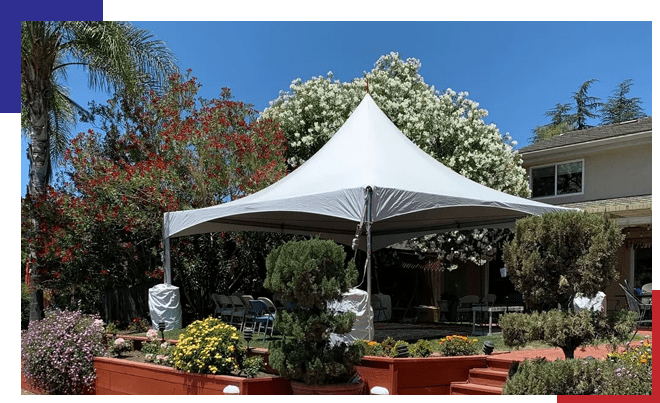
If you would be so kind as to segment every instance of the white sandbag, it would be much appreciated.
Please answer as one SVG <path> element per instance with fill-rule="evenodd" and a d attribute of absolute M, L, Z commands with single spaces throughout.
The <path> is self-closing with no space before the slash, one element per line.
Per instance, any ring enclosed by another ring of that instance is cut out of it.
<path fill-rule="evenodd" d="M 159 284 L 149 289 L 149 296 L 148 300 L 152 324 L 155 329 L 158 329 L 158 323 L 163 321 L 166 325 L 166 330 L 179 329 L 182 327 L 182 312 L 180 302 L 179 288 L 175 286 L 164 284 Z"/>
<path fill-rule="evenodd" d="M 607 303 L 606 296 L 604 292 L 600 291 L 594 296 L 590 297 L 583 295 L 580 293 L 576 294 L 573 300 L 573 308 L 576 313 L 582 310 L 600 311 L 607 312 Z"/>
<path fill-rule="evenodd" d="M 340 312 L 355 312 L 356 316 L 352 331 L 348 334 L 340 335 L 334 333 L 330 335 L 331 344 L 334 345 L 342 342 L 351 343 L 355 340 L 362 339 L 367 340 L 369 336 L 369 331 L 372 327 L 373 315 L 372 307 L 367 305 L 367 295 L 366 291 L 355 288 L 343 294 L 341 301 L 335 301 L 328 304 L 328 308 Z"/>

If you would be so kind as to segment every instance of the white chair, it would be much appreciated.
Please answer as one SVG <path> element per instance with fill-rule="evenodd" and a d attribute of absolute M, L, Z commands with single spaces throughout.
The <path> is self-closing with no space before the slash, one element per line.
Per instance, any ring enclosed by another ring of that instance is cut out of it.
<path fill-rule="evenodd" d="M 233 306 L 230 300 L 226 300 L 224 303 L 221 295 L 214 293 L 211 297 L 215 305 L 215 310 L 214 312 L 215 316 L 229 323 L 231 322 L 231 318 L 233 314 Z M 229 321 L 226 319 L 229 318 Z"/>

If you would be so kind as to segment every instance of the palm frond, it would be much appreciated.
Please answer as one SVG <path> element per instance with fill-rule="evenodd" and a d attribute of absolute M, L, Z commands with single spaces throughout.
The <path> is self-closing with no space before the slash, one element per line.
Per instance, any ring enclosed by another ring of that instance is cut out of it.
<path fill-rule="evenodd" d="M 81 22 L 69 25 L 66 40 L 62 47 L 69 53 L 71 59 L 80 62 L 89 73 L 89 84 L 91 88 L 113 91 L 122 88 L 134 91 L 147 81 L 150 87 L 158 87 L 165 83 L 170 74 L 177 71 L 175 58 L 163 41 L 157 39 L 149 32 L 135 27 L 127 23 L 121 22 L 104 21 L 102 22 Z"/>

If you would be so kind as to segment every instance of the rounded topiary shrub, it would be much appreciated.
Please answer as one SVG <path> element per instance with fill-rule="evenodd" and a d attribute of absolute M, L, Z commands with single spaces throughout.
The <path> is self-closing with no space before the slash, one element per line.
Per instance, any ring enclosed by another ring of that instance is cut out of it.
<path fill-rule="evenodd" d="M 342 247 L 331 241 L 316 239 L 301 241 L 291 241 L 274 250 L 268 257 L 266 262 L 267 272 L 265 286 L 293 306 L 291 312 L 283 311 L 278 313 L 274 327 L 284 335 L 283 340 L 273 342 L 270 347 L 269 361 L 271 366 L 284 376 L 310 384 L 340 383 L 347 380 L 354 374 L 354 366 L 360 361 L 363 351 L 358 345 L 342 343 L 333 345 L 330 341 L 330 333 L 343 334 L 351 331 L 355 316 L 353 312 L 339 312 L 328 309 L 328 303 L 337 300 L 354 285 L 358 274 L 353 262 L 346 263 L 346 256 Z"/>

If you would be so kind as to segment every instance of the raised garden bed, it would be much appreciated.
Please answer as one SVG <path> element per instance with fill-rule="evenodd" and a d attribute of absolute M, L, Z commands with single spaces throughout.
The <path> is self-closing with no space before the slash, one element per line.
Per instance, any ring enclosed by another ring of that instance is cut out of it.
<path fill-rule="evenodd" d="M 271 374 L 253 378 L 223 375 L 204 375 L 184 372 L 169 367 L 135 361 L 130 358 L 118 358 L 96 357 L 94 361 L 97 377 L 94 391 L 89 393 L 102 394 L 176 395 L 195 394 L 222 394 L 225 387 L 229 385 L 237 386 L 240 394 L 292 394 L 291 385 L 288 379 L 271 375 L 275 372 L 268 365 L 265 371 Z M 384 387 L 392 394 L 423 394 L 446 395 L 450 393 L 450 383 L 455 382 L 463 382 L 468 379 L 470 368 L 487 368 L 489 358 L 496 358 L 497 354 L 489 356 L 480 355 L 449 357 L 397 358 L 365 356 L 356 368 L 366 385 L 367 392 L 376 386 Z M 122 335 L 125 338 L 134 340 L 134 346 L 137 351 L 148 338 Z M 264 358 L 264 362 L 268 364 L 268 350 L 253 348 L 251 352 Z M 22 377 L 21 388 L 37 393 L 45 393 L 34 388 Z"/>
<path fill-rule="evenodd" d="M 188 373 L 168 367 L 153 364 L 129 361 L 124 359 L 101 357 L 94 358 L 94 364 L 97 375 L 95 393 L 100 394 L 163 395 L 216 394 L 223 394 L 223 389 L 230 384 L 239 388 L 239 394 L 257 395 L 262 394 L 291 394 L 290 382 L 286 379 L 275 376 L 248 378 L 225 375 L 205 375 Z"/>
<path fill-rule="evenodd" d="M 470 356 L 442 357 L 410 358 L 396 358 L 365 356 L 357 367 L 358 372 L 367 385 L 368 390 L 376 386 L 385 387 L 392 394 L 422 394 L 449 395 L 451 382 L 463 382 L 468 380 L 470 368 L 484 368 L 488 366 L 488 358 L 493 356 L 479 355 Z"/>

